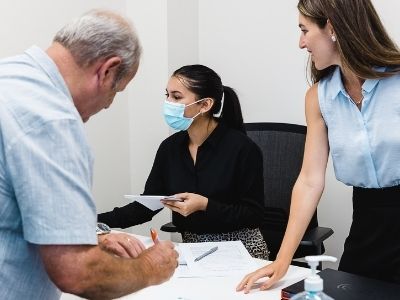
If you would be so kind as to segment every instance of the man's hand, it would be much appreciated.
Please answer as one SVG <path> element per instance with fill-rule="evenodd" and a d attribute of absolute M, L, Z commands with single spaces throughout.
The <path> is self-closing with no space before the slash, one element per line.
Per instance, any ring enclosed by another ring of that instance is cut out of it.
<path fill-rule="evenodd" d="M 244 290 L 245 294 L 249 293 L 256 281 L 261 278 L 266 277 L 270 277 L 260 285 L 260 290 L 264 290 L 268 289 L 285 275 L 288 269 L 289 265 L 290 264 L 277 260 L 272 263 L 257 270 L 245 276 L 239 284 L 236 289 L 236 291 L 240 291 Z"/>
<path fill-rule="evenodd" d="M 99 246 L 89 245 L 38 245 L 43 263 L 50 278 L 61 291 L 77 295 L 83 298 L 90 299 L 114 299 L 139 290 L 149 286 L 159 284 L 169 280 L 178 264 L 177 258 L 178 254 L 174 249 L 174 245 L 170 242 L 159 242 L 154 246 L 142 252 L 137 258 L 129 259 L 118 257 L 101 250 Z"/>
<path fill-rule="evenodd" d="M 176 201 L 162 200 L 161 202 L 168 208 L 180 214 L 185 217 L 197 211 L 202 211 L 206 210 L 208 203 L 208 198 L 205 197 L 198 194 L 190 193 L 180 193 L 180 194 L 173 195 L 178 198 L 182 199 L 182 201 Z"/>
<path fill-rule="evenodd" d="M 109 233 L 111 234 L 99 235 L 98 237 L 99 247 L 103 250 L 113 254 L 120 257 L 131 258 L 136 258 L 146 249 L 142 242 L 136 238 L 131 235 L 123 233 Z"/>
<path fill-rule="evenodd" d="M 143 261 L 143 268 L 145 273 L 146 273 L 144 277 L 149 279 L 148 285 L 153 285 L 162 283 L 168 280 L 173 274 L 178 265 L 178 252 L 174 250 L 174 246 L 172 242 L 168 241 L 160 241 L 153 246 L 144 251 L 139 255 L 138 260 Z"/>

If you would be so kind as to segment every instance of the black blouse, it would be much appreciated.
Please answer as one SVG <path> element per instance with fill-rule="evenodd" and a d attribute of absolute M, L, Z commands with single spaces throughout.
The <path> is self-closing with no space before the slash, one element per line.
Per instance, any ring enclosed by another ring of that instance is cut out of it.
<path fill-rule="evenodd" d="M 263 214 L 264 204 L 262 153 L 256 144 L 242 132 L 229 128 L 221 122 L 198 149 L 195 165 L 188 148 L 189 138 L 187 131 L 179 132 L 174 134 L 163 141 L 158 149 L 152 169 L 145 186 L 144 195 L 171 195 L 186 192 L 199 194 L 208 198 L 208 204 L 205 211 L 198 211 L 186 217 L 173 212 L 173 223 L 180 232 L 187 231 L 197 233 L 221 233 L 246 228 L 256 228 L 260 226 Z M 159 210 L 153 212 L 137 202 L 133 202 L 123 207 L 98 215 L 98 221 L 103 222 L 112 227 L 124 228 L 150 221 Z"/>

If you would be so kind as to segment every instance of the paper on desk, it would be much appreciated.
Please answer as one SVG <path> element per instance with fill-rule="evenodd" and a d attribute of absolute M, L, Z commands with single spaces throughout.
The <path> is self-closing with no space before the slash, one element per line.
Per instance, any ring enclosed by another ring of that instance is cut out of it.
<path fill-rule="evenodd" d="M 175 249 L 178 253 L 179 257 L 178 256 L 178 261 L 179 265 L 187 265 L 187 262 L 185 257 L 182 253 L 181 246 L 180 248 L 181 243 L 174 243 L 175 247 Z"/>
<path fill-rule="evenodd" d="M 223 242 L 186 243 L 179 244 L 179 249 L 182 256 L 184 256 L 187 263 L 187 270 L 185 270 L 184 275 L 178 277 L 211 277 L 215 276 L 219 277 L 238 276 L 242 276 L 257 269 L 257 265 L 246 249 L 241 241 L 227 241 Z M 218 250 L 196 262 L 195 263 L 194 259 L 215 246 L 218 246 Z"/>
<path fill-rule="evenodd" d="M 171 201 L 182 201 L 182 200 L 173 196 L 152 195 L 124 195 L 124 198 L 133 200 L 140 203 L 153 211 L 163 208 L 164 206 L 161 202 L 162 198 L 163 199 Z"/>

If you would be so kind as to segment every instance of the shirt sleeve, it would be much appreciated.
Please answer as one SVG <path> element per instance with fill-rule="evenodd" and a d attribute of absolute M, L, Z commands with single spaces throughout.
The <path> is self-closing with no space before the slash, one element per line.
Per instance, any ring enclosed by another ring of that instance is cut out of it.
<path fill-rule="evenodd" d="M 137 202 L 133 202 L 121 207 L 116 207 L 111 211 L 99 214 L 98 215 L 98 221 L 104 223 L 113 228 L 127 228 L 136 225 L 144 223 L 150 221 L 154 215 L 158 213 L 162 209 L 154 211 L 149 209 L 143 205 Z"/>
<path fill-rule="evenodd" d="M 116 207 L 111 211 L 99 214 L 98 217 L 98 221 L 105 223 L 111 227 L 116 228 L 125 228 L 144 223 L 150 221 L 153 217 L 155 215 L 163 209 L 153 211 L 136 201 L 122 207 Z M 143 195 L 163 195 L 165 192 L 164 183 L 162 173 L 163 163 L 161 146 L 157 152 L 150 174 L 146 182 Z"/>
<path fill-rule="evenodd" d="M 232 204 L 221 202 L 209 197 L 207 208 L 203 217 L 211 224 L 218 224 L 218 227 L 222 229 L 235 230 L 243 228 L 252 228 L 259 227 L 262 221 L 264 206 L 263 163 L 262 153 L 258 146 L 252 143 L 250 147 L 241 152 L 239 159 L 237 174 L 239 183 L 238 190 L 237 199 L 233 199 Z"/>
<path fill-rule="evenodd" d="M 71 119 L 49 121 L 43 124 L 33 126 L 31 130 L 20 137 L 16 137 L 14 142 L 7 151 L 7 164 L 9 171 L 12 185 L 22 218 L 24 238 L 29 242 L 37 244 L 97 244 L 97 237 L 95 233 L 96 211 L 91 192 L 93 159 L 85 137 L 82 125 L 78 120 Z"/>

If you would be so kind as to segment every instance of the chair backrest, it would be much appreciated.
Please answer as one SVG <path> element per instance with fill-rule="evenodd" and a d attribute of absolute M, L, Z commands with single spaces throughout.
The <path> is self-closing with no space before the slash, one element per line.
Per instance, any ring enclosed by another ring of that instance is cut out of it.
<path fill-rule="evenodd" d="M 286 228 L 290 207 L 292 189 L 300 172 L 302 164 L 307 128 L 301 125 L 280 123 L 245 123 L 247 134 L 259 147 L 263 154 L 265 206 L 264 220 L 261 230 L 262 231 L 267 243 L 270 243 L 271 235 L 270 231 L 274 231 L 279 232 L 280 240 Z M 311 228 L 318 226 L 317 216 L 316 211 L 308 227 Z M 279 249 L 280 244 L 275 246 Z"/>

